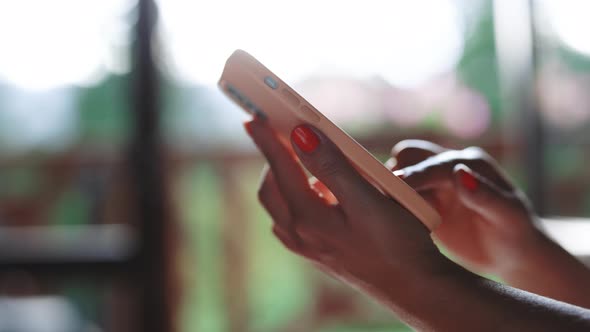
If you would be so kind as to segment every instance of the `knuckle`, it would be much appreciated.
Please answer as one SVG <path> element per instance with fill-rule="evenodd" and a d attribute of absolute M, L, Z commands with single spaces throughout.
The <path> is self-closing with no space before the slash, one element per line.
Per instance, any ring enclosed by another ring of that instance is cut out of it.
<path fill-rule="evenodd" d="M 482 160 L 487 161 L 491 158 L 486 151 L 479 147 L 475 146 L 471 146 L 462 150 L 462 153 L 466 159 L 475 160 Z"/>
<path fill-rule="evenodd" d="M 432 143 L 426 141 L 415 139 L 408 139 L 398 142 L 391 150 L 391 155 L 397 157 L 412 157 L 416 155 L 423 154 L 437 154 L 433 150 Z"/>
<path fill-rule="evenodd" d="M 472 146 L 462 150 L 461 153 L 461 157 L 458 161 L 466 164 L 470 167 L 476 170 L 483 171 L 487 171 L 494 167 L 495 161 L 486 151 L 479 147 Z"/>
<path fill-rule="evenodd" d="M 391 150 L 390 153 L 392 156 L 397 156 L 405 150 L 409 148 L 411 145 L 411 141 L 413 140 L 402 140 L 394 145 Z"/>

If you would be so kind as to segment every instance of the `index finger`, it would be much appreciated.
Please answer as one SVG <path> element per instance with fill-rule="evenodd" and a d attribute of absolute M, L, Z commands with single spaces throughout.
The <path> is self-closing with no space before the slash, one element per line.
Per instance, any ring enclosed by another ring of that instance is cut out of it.
<path fill-rule="evenodd" d="M 318 203 L 318 198 L 309 185 L 308 179 L 299 163 L 294 159 L 294 155 L 281 143 L 275 133 L 265 121 L 257 117 L 253 120 L 245 124 L 246 129 L 253 140 L 268 161 L 279 189 L 288 205 L 291 207 L 291 212 L 296 214 L 309 209 Z"/>
<path fill-rule="evenodd" d="M 373 201 L 375 197 L 384 197 L 379 191 L 363 178 L 361 174 L 354 168 L 350 162 L 338 147 L 326 136 L 316 128 L 306 125 L 300 125 L 293 130 L 291 136 L 292 144 L 303 165 L 327 187 L 334 195 L 341 205 L 344 210 L 348 210 L 361 204 Z"/>
<path fill-rule="evenodd" d="M 495 165 L 494 161 L 485 156 L 480 149 L 472 148 L 468 148 L 463 150 L 449 150 L 427 159 L 417 164 L 405 168 L 394 173 L 399 176 L 417 191 L 432 189 L 443 186 L 452 186 L 453 172 L 455 165 L 460 164 L 464 164 L 476 171 L 481 175 L 504 190 L 511 190 L 514 188 L 502 172 L 499 167 Z"/>
<path fill-rule="evenodd" d="M 448 163 L 443 163 L 439 164 L 433 163 L 429 165 L 416 164 L 421 167 L 415 165 L 404 168 L 403 169 L 394 171 L 394 173 L 415 190 L 419 192 L 443 187 L 452 185 L 452 166 Z"/>
<path fill-rule="evenodd" d="M 413 139 L 409 139 L 398 142 L 391 150 L 391 156 L 395 161 L 390 170 L 397 170 L 419 163 L 437 154 L 447 151 L 447 149 L 428 141 Z"/>

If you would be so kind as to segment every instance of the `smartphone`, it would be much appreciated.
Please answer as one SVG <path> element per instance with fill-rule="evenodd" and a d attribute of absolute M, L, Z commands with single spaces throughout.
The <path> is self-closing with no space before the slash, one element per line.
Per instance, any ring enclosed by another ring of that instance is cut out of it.
<path fill-rule="evenodd" d="M 273 73 L 248 53 L 242 50 L 237 50 L 228 58 L 218 85 L 226 95 L 240 106 L 247 112 L 253 114 L 262 114 L 267 120 L 286 147 L 291 148 L 290 135 L 292 130 L 298 125 L 307 124 L 314 126 L 324 133 L 343 153 L 361 175 L 384 194 L 397 201 L 414 215 L 426 226 L 432 231 L 440 224 L 440 216 L 422 197 L 402 180 L 396 176 L 349 135 L 331 121 Z"/>

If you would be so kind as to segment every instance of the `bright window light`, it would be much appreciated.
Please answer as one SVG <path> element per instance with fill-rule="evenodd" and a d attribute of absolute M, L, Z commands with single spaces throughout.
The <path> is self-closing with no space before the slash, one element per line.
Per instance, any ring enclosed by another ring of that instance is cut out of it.
<path fill-rule="evenodd" d="M 462 23 L 455 0 L 398 0 L 362 1 L 312 0 L 284 1 L 262 0 L 240 1 L 223 0 L 215 1 L 165 0 L 160 2 L 162 39 L 174 74 L 184 80 L 202 84 L 214 84 L 219 77 L 225 60 L 234 49 L 241 48 L 251 53 L 288 81 L 294 83 L 307 77 L 311 74 L 343 74 L 347 76 L 365 76 L 380 75 L 395 85 L 410 87 L 420 84 L 437 74 L 451 70 L 456 64 L 462 52 L 464 39 Z"/>
<path fill-rule="evenodd" d="M 131 0 L 0 0 L 0 76 L 1 80 L 25 89 L 43 90 L 70 84 L 87 84 L 97 80 L 105 70 L 115 71 L 124 69 L 120 58 L 114 57 L 110 48 L 126 41 L 123 14 L 127 12 L 131 4 Z"/>
<path fill-rule="evenodd" d="M 590 1 L 586 0 L 544 0 L 543 3 L 545 10 L 556 33 L 563 43 L 574 50 L 586 55 L 590 55 L 590 40 L 588 37 L 588 31 L 590 31 L 590 20 L 588 20 L 588 14 L 590 11 Z"/>

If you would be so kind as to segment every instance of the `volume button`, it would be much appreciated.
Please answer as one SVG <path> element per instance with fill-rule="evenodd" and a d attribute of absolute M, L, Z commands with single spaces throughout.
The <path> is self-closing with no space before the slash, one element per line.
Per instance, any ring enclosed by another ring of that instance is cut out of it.
<path fill-rule="evenodd" d="M 319 122 L 320 120 L 320 119 L 319 115 L 315 114 L 317 113 L 309 107 L 305 105 L 304 105 L 300 107 L 300 111 L 307 117 L 314 122 Z"/>
<path fill-rule="evenodd" d="M 296 107 L 299 106 L 299 100 L 296 96 L 286 89 L 282 89 L 281 92 L 281 93 L 283 96 L 291 105 Z"/>

